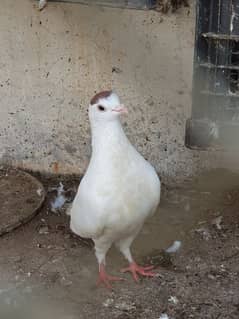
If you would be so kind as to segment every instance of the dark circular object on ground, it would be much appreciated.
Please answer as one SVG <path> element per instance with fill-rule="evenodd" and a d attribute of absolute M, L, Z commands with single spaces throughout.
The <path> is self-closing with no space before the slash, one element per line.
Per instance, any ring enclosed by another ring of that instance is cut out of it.
<path fill-rule="evenodd" d="M 23 171 L 11 168 L 0 168 L 0 236 L 11 231 L 16 228 L 22 225 L 30 220 L 34 217 L 41 207 L 45 199 L 46 194 L 44 188 L 40 182 L 34 177 L 27 173 Z"/>

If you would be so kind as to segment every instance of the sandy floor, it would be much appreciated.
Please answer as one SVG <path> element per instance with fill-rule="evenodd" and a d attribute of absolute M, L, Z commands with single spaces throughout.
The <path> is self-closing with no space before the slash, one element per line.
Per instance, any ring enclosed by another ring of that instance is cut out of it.
<path fill-rule="evenodd" d="M 125 282 L 114 284 L 114 291 L 108 291 L 103 288 L 97 288 L 95 284 L 97 277 L 97 266 L 91 242 L 76 237 L 70 233 L 68 226 L 68 218 L 63 211 L 59 214 L 52 213 L 49 208 L 54 192 L 49 192 L 47 201 L 39 214 L 31 222 L 11 233 L 0 238 L 0 314 L 3 319 L 36 318 L 65 318 L 69 319 L 92 318 L 113 318 L 118 319 L 151 318 L 159 319 L 165 313 L 171 319 L 195 318 L 206 319 L 239 319 L 239 287 L 238 282 L 239 266 L 239 176 L 223 171 L 216 171 L 199 178 L 193 182 L 184 184 L 180 188 L 170 189 L 164 187 L 162 203 L 156 215 L 147 223 L 134 244 L 133 250 L 135 258 L 140 262 L 153 263 L 156 267 L 157 276 L 152 279 L 144 279 L 137 285 L 128 274 Z M 120 267 L 127 264 L 119 253 L 113 249 L 107 257 L 107 265 L 109 273 L 117 275 Z M 182 241 L 182 247 L 177 253 L 167 254 L 163 251 L 176 240 Z M 74 189 L 67 194 L 71 197 L 77 184 L 77 180 L 63 180 L 66 189 Z M 58 185 L 59 180 L 45 179 L 41 179 L 47 190 Z"/>

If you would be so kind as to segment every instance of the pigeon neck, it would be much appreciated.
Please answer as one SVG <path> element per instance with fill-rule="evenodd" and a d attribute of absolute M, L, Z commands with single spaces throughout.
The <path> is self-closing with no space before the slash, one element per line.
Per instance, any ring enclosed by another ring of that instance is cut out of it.
<path fill-rule="evenodd" d="M 104 122 L 99 122 L 92 124 L 91 123 L 92 139 L 92 149 L 93 153 L 101 151 L 104 149 L 108 149 L 114 146 L 115 145 L 120 146 L 118 145 L 128 141 L 126 136 L 121 125 L 120 120 L 113 120 L 115 121 L 110 121 L 106 123 Z"/>

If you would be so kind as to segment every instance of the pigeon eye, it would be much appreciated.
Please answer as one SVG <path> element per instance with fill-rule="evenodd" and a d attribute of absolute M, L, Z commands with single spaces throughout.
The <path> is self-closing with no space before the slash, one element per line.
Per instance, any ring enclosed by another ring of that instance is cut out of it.
<path fill-rule="evenodd" d="M 99 104 L 98 109 L 101 111 L 105 111 L 105 107 L 104 107 L 100 105 Z"/>

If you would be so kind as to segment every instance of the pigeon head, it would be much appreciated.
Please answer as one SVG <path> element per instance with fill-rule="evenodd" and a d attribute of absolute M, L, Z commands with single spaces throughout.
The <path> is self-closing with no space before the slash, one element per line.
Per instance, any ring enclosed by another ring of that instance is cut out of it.
<path fill-rule="evenodd" d="M 89 116 L 91 121 L 103 121 L 103 122 L 116 120 L 119 116 L 120 114 L 127 113 L 127 110 L 124 105 L 121 104 L 118 95 L 111 91 L 103 91 L 99 93 L 98 93 L 91 99 L 89 109 Z"/>

